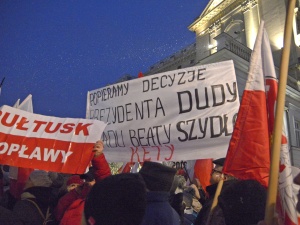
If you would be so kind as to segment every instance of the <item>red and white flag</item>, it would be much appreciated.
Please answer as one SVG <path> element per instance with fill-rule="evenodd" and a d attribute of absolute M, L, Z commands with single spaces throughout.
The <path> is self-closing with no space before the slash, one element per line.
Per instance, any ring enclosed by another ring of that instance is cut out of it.
<path fill-rule="evenodd" d="M 277 212 L 280 218 L 284 225 L 298 225 L 300 218 L 295 210 L 297 202 L 297 194 L 293 190 L 293 182 L 292 169 L 291 165 L 287 139 L 285 134 L 285 130 L 283 127 L 282 140 L 280 156 L 280 164 L 279 171 L 278 190 L 277 207 Z"/>
<path fill-rule="evenodd" d="M 293 190 L 293 182 L 292 169 L 291 165 L 286 132 L 284 125 L 283 124 L 282 131 L 282 136 L 280 156 L 279 178 L 278 183 L 277 211 L 281 224 L 288 225 L 298 225 L 298 218 L 297 213 L 295 209 L 297 202 L 297 198 Z M 275 111 L 278 89 L 278 85 L 274 67 L 272 55 L 269 40 L 266 32 L 264 30 L 262 47 L 264 52 L 263 57 L 263 66 L 265 78 L 266 86 L 267 99 L 267 103 L 269 123 L 269 133 L 272 141 L 272 134 L 274 129 Z"/>
<path fill-rule="evenodd" d="M 270 148 L 268 126 L 268 119 L 266 97 L 264 78 L 262 42 L 263 38 L 263 26 L 264 22 L 262 21 L 253 51 L 251 56 L 249 69 L 248 78 L 241 102 L 237 118 L 224 165 L 223 170 L 224 174 L 229 174 L 243 180 L 248 179 L 254 179 L 258 181 L 266 187 L 268 187 L 270 163 Z"/>
<path fill-rule="evenodd" d="M 213 168 L 213 164 L 212 159 L 198 159 L 200 160 L 196 160 L 194 167 L 194 177 L 198 179 L 199 180 L 202 187 L 206 194 L 206 187 L 210 185 L 211 172 Z"/>
<path fill-rule="evenodd" d="M 237 129 L 233 133 L 223 171 L 236 177 L 242 179 L 255 179 L 267 187 L 268 183 L 270 159 L 270 150 L 269 140 L 272 140 L 272 134 L 274 126 L 275 111 L 278 87 L 269 40 L 262 20 L 250 62 L 249 76 L 243 97 L 240 110 L 236 124 Z M 298 220 L 295 208 L 297 199 L 293 191 L 293 179 L 291 171 L 290 155 L 289 154 L 287 140 L 284 126 L 282 132 L 282 139 L 278 191 L 277 212 L 280 220 L 279 223 L 286 225 L 298 225 Z M 256 88 L 258 85 L 263 93 L 265 88 L 265 94 L 256 94 L 260 91 Z M 243 112 L 243 109 L 254 110 L 249 112 Z M 258 101 L 263 103 L 259 109 Z M 248 122 L 253 120 L 253 125 Z M 247 101 L 248 105 L 242 104 Z M 265 78 L 265 87 L 263 87 L 264 81 Z M 248 96 L 248 100 L 243 99 Z M 266 123 L 268 128 L 266 131 Z M 251 95 L 251 102 L 249 99 Z M 246 143 L 249 143 L 248 147 Z"/>

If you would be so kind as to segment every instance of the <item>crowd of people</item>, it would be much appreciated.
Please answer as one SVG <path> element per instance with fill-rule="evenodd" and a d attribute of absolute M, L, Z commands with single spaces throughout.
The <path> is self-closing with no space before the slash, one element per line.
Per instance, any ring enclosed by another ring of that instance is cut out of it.
<path fill-rule="evenodd" d="M 14 196 L 8 188 L 0 199 L 0 225 L 81 225 L 191 225 L 264 225 L 264 216 L 267 191 L 260 183 L 254 180 L 240 180 L 222 174 L 224 158 L 213 160 L 215 166 L 211 174 L 210 185 L 204 190 L 196 178 L 191 182 L 176 169 L 157 162 L 144 162 L 138 173 L 124 173 L 112 175 L 103 151 L 103 143 L 99 140 L 94 146 L 93 151 L 94 155 L 88 172 L 80 175 L 67 175 L 39 170 L 33 170 L 30 175 L 20 196 Z M 211 210 L 218 183 L 222 178 L 224 182 L 222 190 L 218 198 L 218 204 Z M 300 174 L 295 179 L 295 183 L 300 184 Z M 296 210 L 300 211 L 299 203 Z"/>

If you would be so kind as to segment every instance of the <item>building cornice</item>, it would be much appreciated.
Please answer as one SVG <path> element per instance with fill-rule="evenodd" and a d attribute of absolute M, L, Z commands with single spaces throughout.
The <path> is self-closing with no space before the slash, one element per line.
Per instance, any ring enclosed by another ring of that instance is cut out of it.
<path fill-rule="evenodd" d="M 200 32 L 204 31 L 207 28 L 223 17 L 232 10 L 236 8 L 241 6 L 245 2 L 249 2 L 249 0 L 225 0 L 208 12 L 206 14 L 202 15 L 191 24 L 188 28 L 190 31 L 195 32 L 197 31 Z"/>

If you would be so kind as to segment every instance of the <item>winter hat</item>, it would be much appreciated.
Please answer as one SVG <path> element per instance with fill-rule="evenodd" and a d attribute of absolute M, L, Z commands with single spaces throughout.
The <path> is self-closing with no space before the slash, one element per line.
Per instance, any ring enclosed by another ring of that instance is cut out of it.
<path fill-rule="evenodd" d="M 213 163 L 219 166 L 223 166 L 226 158 L 218 158 L 220 159 L 213 160 Z"/>
<path fill-rule="evenodd" d="M 80 177 L 79 175 L 74 175 L 70 177 L 69 177 L 67 181 L 67 186 L 68 186 L 72 184 L 79 184 L 79 185 L 84 183 L 84 182 Z"/>
<path fill-rule="evenodd" d="M 144 181 L 138 173 L 124 173 L 110 176 L 98 182 L 94 185 L 89 193 L 85 202 L 84 211 L 85 217 L 87 221 L 95 221 L 95 225 L 99 224 L 112 225 L 138 225 L 142 223 L 146 208 L 146 187 Z"/>
<path fill-rule="evenodd" d="M 218 199 L 218 203 L 223 212 L 226 224 L 235 225 L 246 225 L 257 224 L 259 221 L 264 219 L 265 205 L 267 194 L 266 190 L 258 181 L 254 180 L 233 180 L 231 184 L 223 191 L 221 193 Z"/>
<path fill-rule="evenodd" d="M 173 181 L 176 173 L 176 169 L 166 166 L 160 163 L 147 161 L 145 162 L 144 162 L 143 166 L 139 172 L 142 176 L 146 184 L 146 187 L 151 191 L 164 191 L 169 192 L 172 186 Z"/>
<path fill-rule="evenodd" d="M 51 187 L 55 188 L 59 188 L 63 186 L 64 182 L 64 178 L 63 178 L 62 174 L 55 172 L 48 172 L 49 177 L 52 182 L 52 183 Z"/>
<path fill-rule="evenodd" d="M 36 170 L 32 171 L 29 177 L 34 186 L 50 187 L 52 184 L 52 182 L 49 176 L 48 172 L 41 170 Z"/>

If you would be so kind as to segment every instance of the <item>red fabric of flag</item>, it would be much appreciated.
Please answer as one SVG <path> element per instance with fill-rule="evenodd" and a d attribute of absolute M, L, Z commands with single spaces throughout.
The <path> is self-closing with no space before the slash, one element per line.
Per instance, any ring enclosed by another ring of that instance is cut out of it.
<path fill-rule="evenodd" d="M 282 136 L 280 156 L 280 165 L 278 185 L 278 193 L 276 205 L 276 209 L 278 216 L 284 225 L 297 225 L 299 218 L 295 209 L 298 200 L 296 195 L 293 191 L 293 178 L 287 139 L 286 134 L 285 128 L 283 125 L 282 132 Z M 266 32 L 265 31 L 263 40 L 264 40 L 263 46 L 265 54 L 263 59 L 264 63 L 264 67 L 265 80 L 267 95 L 267 102 L 269 125 L 269 131 L 271 137 L 274 129 L 275 113 L 276 99 L 277 101 L 278 85 L 277 80 L 272 58 L 270 46 Z"/>
<path fill-rule="evenodd" d="M 200 160 L 196 160 L 194 167 L 194 177 L 198 179 L 204 191 L 206 192 L 206 188 L 209 184 L 210 185 L 211 172 L 213 168 L 213 166 L 212 159 L 198 159 Z"/>
<path fill-rule="evenodd" d="M 16 194 L 18 198 L 19 199 L 23 191 L 27 181 L 28 180 L 31 173 L 34 169 L 30 168 L 25 168 L 19 167 L 18 170 L 18 176 L 16 186 L 17 184 L 17 192 Z"/>
<path fill-rule="evenodd" d="M 262 21 L 253 51 L 251 56 L 248 77 L 245 89 L 242 98 L 235 126 L 230 143 L 223 169 L 224 174 L 229 174 L 240 179 L 254 179 L 258 181 L 266 187 L 268 186 L 270 162 L 270 147 L 268 125 L 268 121 L 263 69 L 262 54 L 262 49 L 261 49 L 263 34 L 263 21 Z"/>
<path fill-rule="evenodd" d="M 141 72 L 139 72 L 138 77 L 139 78 L 145 77 L 144 76 L 142 72 Z"/>

